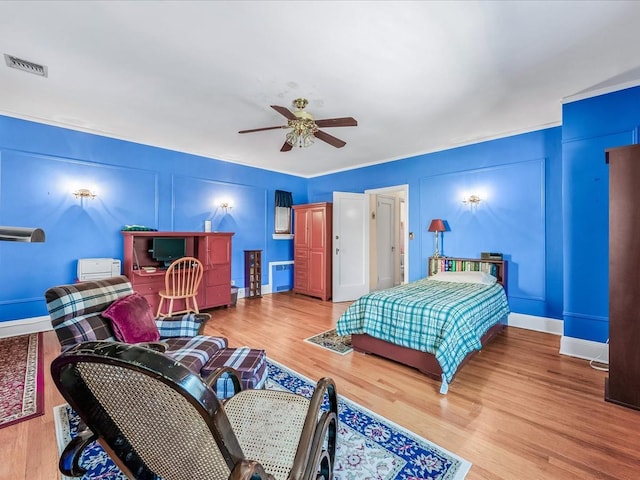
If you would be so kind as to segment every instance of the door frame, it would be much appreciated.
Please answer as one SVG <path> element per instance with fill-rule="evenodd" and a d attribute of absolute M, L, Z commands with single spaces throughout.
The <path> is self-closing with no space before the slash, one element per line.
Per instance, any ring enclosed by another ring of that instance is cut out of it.
<path fill-rule="evenodd" d="M 410 264 L 409 259 L 409 243 L 408 220 L 410 218 L 409 211 L 409 185 L 407 184 L 398 185 L 364 190 L 365 194 L 375 195 L 382 194 L 392 194 L 396 195 L 402 193 L 404 204 L 405 217 L 403 220 L 398 214 L 398 222 L 405 220 L 404 221 L 404 241 L 402 246 L 404 253 L 404 273 L 401 282 L 402 284 L 407 283 L 410 276 L 409 268 Z"/>
<path fill-rule="evenodd" d="M 370 246 L 370 276 L 372 284 L 371 290 L 378 290 L 390 288 L 397 285 L 401 280 L 399 276 L 400 270 L 400 251 L 398 243 L 400 237 L 397 227 L 396 217 L 399 210 L 397 195 L 378 194 L 373 197 L 375 217 L 371 215 L 372 224 Z M 390 267 L 390 271 L 381 270 L 380 266 Z M 387 281 L 381 286 L 382 279 Z M 387 208 L 381 208 L 381 205 L 387 205 Z M 371 255 L 373 251 L 377 252 L 375 256 Z"/>

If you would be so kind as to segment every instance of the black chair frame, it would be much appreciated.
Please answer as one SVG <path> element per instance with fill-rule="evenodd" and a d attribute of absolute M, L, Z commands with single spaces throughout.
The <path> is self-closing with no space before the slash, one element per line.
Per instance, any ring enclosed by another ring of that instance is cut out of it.
<path fill-rule="evenodd" d="M 132 478 L 144 480 L 158 478 L 158 474 L 151 469 L 138 447 L 111 418 L 111 411 L 103 406 L 83 377 L 82 365 L 106 365 L 121 370 L 127 374 L 134 372 L 154 386 L 159 382 L 175 392 L 197 412 L 197 416 L 205 422 L 229 470 L 229 478 L 234 480 L 263 478 L 273 480 L 273 476 L 265 470 L 259 460 L 246 458 L 221 401 L 210 387 L 221 375 L 236 375 L 233 369 L 222 369 L 206 382 L 186 367 L 159 352 L 140 346 L 114 342 L 87 342 L 76 345 L 63 353 L 52 362 L 51 371 L 55 383 L 65 399 L 88 427 L 69 443 L 60 457 L 59 468 L 64 475 L 81 476 L 86 471 L 79 463 L 82 452 L 93 440 L 98 440 L 122 471 Z M 307 411 L 293 463 L 287 477 L 290 480 L 331 480 L 337 440 L 337 395 L 334 382 L 326 376 L 318 382 Z M 118 385 L 112 385 L 112 389 L 117 395 Z M 176 455 L 180 455 L 180 445 L 176 445 Z M 158 411 L 159 416 L 168 413 Z"/>

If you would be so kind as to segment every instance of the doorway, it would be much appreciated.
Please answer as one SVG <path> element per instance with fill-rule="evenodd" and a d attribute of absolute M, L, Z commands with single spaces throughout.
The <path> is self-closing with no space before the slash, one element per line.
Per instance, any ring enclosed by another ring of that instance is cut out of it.
<path fill-rule="evenodd" d="M 335 302 L 353 300 L 370 291 L 406 283 L 409 277 L 408 238 L 406 231 L 409 213 L 408 196 L 408 184 L 368 190 L 361 194 L 355 193 L 334 192 L 333 219 L 333 298 Z M 357 252 L 367 253 L 353 255 Z M 378 202 L 381 208 L 378 212 Z"/>
<path fill-rule="evenodd" d="M 397 232 L 395 227 L 396 197 L 391 195 L 375 195 L 375 209 L 371 219 L 375 224 L 375 249 L 371 249 L 372 265 L 375 260 L 375 264 L 375 278 L 372 277 L 371 290 L 381 290 L 393 287 L 399 283 L 399 268 L 395 268 L 397 264 L 396 257 Z"/>
<path fill-rule="evenodd" d="M 370 266 L 370 281 L 371 289 L 380 289 L 401 284 L 407 283 L 409 278 L 408 263 L 408 237 L 406 230 L 408 223 L 408 185 L 399 185 L 375 189 L 365 190 L 365 194 L 369 194 L 371 199 L 370 203 L 372 212 L 376 212 L 375 218 L 371 214 Z M 393 209 L 393 216 L 381 215 L 377 211 L 379 199 L 384 203 L 389 198 L 393 198 L 395 202 Z M 378 265 L 382 265 L 387 261 L 392 261 L 391 266 L 393 270 L 393 285 L 386 286 L 389 282 L 385 278 L 385 274 L 377 270 Z M 391 257 L 387 244 L 378 242 L 378 231 L 382 231 L 379 236 L 393 235 L 389 241 L 392 245 Z M 377 287 L 380 280 L 380 288 Z"/>

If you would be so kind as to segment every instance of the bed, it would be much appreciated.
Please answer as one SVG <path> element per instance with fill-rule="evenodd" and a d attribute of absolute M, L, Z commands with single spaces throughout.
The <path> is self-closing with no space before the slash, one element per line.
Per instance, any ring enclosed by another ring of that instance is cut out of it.
<path fill-rule="evenodd" d="M 336 328 L 338 335 L 351 335 L 353 349 L 360 352 L 375 354 L 414 367 L 431 377 L 442 381 L 440 392 L 446 395 L 449 384 L 460 367 L 476 352 L 489 342 L 504 328 L 509 310 L 506 294 L 502 283 L 506 277 L 504 269 L 498 276 L 499 280 L 486 272 L 441 272 L 417 281 L 364 295 L 350 305 L 337 321 Z"/>

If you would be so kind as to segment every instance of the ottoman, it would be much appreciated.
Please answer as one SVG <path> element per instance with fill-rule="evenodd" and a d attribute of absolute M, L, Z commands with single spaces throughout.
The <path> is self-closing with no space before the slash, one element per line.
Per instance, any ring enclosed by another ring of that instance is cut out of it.
<path fill-rule="evenodd" d="M 254 349 L 247 347 L 241 347 L 237 348 L 224 348 L 218 351 L 205 365 L 201 370 L 203 377 L 209 374 L 218 368 L 225 367 L 230 367 L 235 369 L 239 374 L 243 391 L 244 389 L 257 389 L 264 388 L 268 372 L 267 369 L 266 354 L 264 350 Z M 234 392 L 232 380 L 223 376 L 218 381 L 216 387 L 217 396 L 221 399 L 229 398 Z"/>

